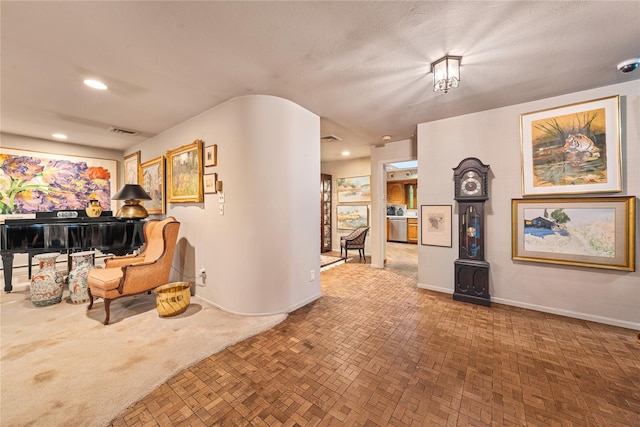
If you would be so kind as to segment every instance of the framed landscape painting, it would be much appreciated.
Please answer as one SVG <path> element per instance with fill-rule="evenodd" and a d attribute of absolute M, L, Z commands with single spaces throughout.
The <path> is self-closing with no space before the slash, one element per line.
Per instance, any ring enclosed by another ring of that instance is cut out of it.
<path fill-rule="evenodd" d="M 360 177 L 338 178 L 337 181 L 337 194 L 339 203 L 354 202 L 366 202 L 371 201 L 370 184 L 370 176 L 358 176 Z"/>
<path fill-rule="evenodd" d="M 601 192 L 620 192 L 622 188 L 619 95 L 605 98 L 528 113 L 521 115 L 522 195 L 579 194 Z"/>
<path fill-rule="evenodd" d="M 167 200 L 172 203 L 203 202 L 202 157 L 202 140 L 196 140 L 192 143 L 181 147 L 175 150 L 171 150 L 167 151 Z"/>
<path fill-rule="evenodd" d="M 337 225 L 338 229 L 354 230 L 361 227 L 364 227 L 368 225 L 368 206 L 342 205 L 337 207 Z"/>
<path fill-rule="evenodd" d="M 519 260 L 629 271 L 635 271 L 635 207 L 636 201 L 634 196 L 617 197 L 585 198 L 562 199 L 556 198 L 512 199 L 512 259 Z"/>
<path fill-rule="evenodd" d="M 163 155 L 159 157 L 145 162 L 141 166 L 141 185 L 147 193 L 151 196 L 151 200 L 142 201 L 149 214 L 166 214 L 165 185 L 165 159 Z"/>

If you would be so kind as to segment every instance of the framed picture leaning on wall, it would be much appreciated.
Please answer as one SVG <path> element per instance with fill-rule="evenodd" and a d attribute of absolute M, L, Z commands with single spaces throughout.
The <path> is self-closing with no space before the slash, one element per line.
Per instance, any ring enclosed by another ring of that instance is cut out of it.
<path fill-rule="evenodd" d="M 140 167 L 141 173 L 141 185 L 147 193 L 151 196 L 151 200 L 147 200 L 143 201 L 144 206 L 149 214 L 166 214 L 165 185 L 165 157 L 161 156 L 143 163 Z"/>
<path fill-rule="evenodd" d="M 202 140 L 196 140 L 192 143 L 181 147 L 175 150 L 171 150 L 167 151 L 167 201 L 173 203 L 203 202 L 202 157 Z"/>
<path fill-rule="evenodd" d="M 621 156 L 619 96 L 605 98 L 528 113 L 521 115 L 522 195 L 580 194 L 600 192 L 618 192 L 622 190 L 621 181 Z"/>

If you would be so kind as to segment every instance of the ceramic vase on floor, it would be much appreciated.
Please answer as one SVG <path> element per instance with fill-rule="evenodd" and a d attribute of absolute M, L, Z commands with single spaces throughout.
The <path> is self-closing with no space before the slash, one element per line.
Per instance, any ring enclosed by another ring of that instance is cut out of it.
<path fill-rule="evenodd" d="M 36 274 L 32 276 L 30 289 L 31 299 L 34 306 L 39 307 L 60 303 L 62 299 L 64 284 L 63 273 L 57 270 L 55 262 L 59 255 L 57 252 L 52 254 L 46 254 L 36 255 L 35 257 L 39 262 L 39 270 Z"/>
<path fill-rule="evenodd" d="M 69 283 L 70 298 L 73 303 L 81 303 L 89 301 L 87 290 L 87 277 L 89 272 L 94 266 L 95 251 L 85 251 L 71 254 L 72 262 L 72 267 L 69 273 L 68 281 Z"/>

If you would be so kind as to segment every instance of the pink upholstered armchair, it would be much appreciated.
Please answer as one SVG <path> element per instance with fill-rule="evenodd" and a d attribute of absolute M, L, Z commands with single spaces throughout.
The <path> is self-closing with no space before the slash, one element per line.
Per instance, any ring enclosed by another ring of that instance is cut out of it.
<path fill-rule="evenodd" d="M 345 263 L 348 258 L 348 249 L 358 249 L 359 251 L 360 258 L 364 258 L 365 256 L 364 250 L 365 246 L 365 241 L 367 233 L 370 227 L 361 227 L 355 230 L 347 236 L 343 236 L 340 238 L 341 256 L 344 248 L 345 258 Z"/>
<path fill-rule="evenodd" d="M 104 299 L 104 305 L 106 316 L 103 324 L 108 325 L 110 316 L 110 304 L 112 300 L 125 296 L 137 294 L 153 290 L 157 287 L 168 283 L 180 224 L 174 217 L 169 217 L 164 220 L 150 220 L 144 225 L 145 245 L 143 251 L 139 254 L 112 258 L 105 260 L 105 268 L 95 268 L 90 270 L 87 283 L 90 301 L 88 309 L 93 307 L 94 297 L 100 297 Z"/>

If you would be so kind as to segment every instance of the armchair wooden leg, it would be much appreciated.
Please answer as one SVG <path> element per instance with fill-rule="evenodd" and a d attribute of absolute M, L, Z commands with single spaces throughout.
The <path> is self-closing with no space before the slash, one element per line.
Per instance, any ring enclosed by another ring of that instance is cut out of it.
<path fill-rule="evenodd" d="M 89 303 L 88 310 L 92 309 L 94 300 L 90 290 L 89 288 L 87 289 L 90 302 Z"/>
<path fill-rule="evenodd" d="M 110 314 L 110 306 L 111 300 L 109 299 L 104 299 L 104 306 L 106 315 L 104 323 L 104 325 L 108 325 L 109 324 Z"/>

